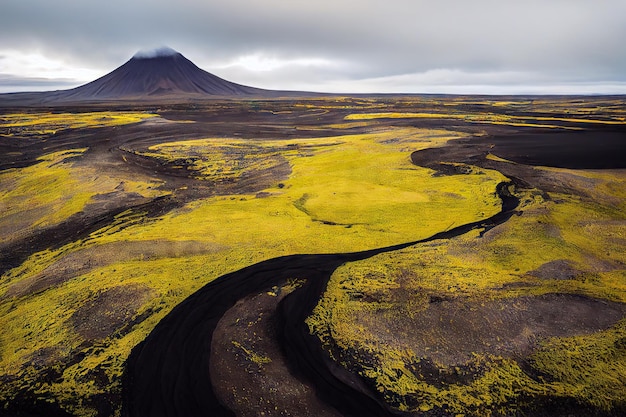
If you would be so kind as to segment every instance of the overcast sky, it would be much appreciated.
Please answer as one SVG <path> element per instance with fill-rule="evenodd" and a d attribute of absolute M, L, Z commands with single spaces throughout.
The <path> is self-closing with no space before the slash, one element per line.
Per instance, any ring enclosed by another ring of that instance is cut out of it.
<path fill-rule="evenodd" d="M 626 0 L 250 0 L 200 1 L 184 0 L 0 0 L 0 92 L 70 88 L 98 78 L 120 66 L 139 50 L 166 45 L 177 50 L 202 68 L 228 80 L 261 88 L 338 92 L 475 93 L 626 93 Z"/>

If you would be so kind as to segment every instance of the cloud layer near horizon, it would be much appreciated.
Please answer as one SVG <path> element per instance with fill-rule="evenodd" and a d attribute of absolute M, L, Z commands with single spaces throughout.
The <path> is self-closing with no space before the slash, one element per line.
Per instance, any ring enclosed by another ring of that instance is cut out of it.
<path fill-rule="evenodd" d="M 314 2 L 299 0 L 232 0 L 225 2 L 142 0 L 133 1 L 79 2 L 72 0 L 4 0 L 0 17 L 0 77 L 39 89 L 28 80 L 54 79 L 73 80 L 79 84 L 111 71 L 142 49 L 166 45 L 178 50 L 202 68 L 233 81 L 265 88 L 343 92 L 548 93 L 626 93 L 626 51 L 621 44 L 626 37 L 626 1 L 549 0 L 506 1 L 498 0 L 452 1 L 392 0 L 386 2 L 370 0 L 321 0 Z M 6 81 L 0 84 L 0 91 L 8 91 L 12 86 Z"/>

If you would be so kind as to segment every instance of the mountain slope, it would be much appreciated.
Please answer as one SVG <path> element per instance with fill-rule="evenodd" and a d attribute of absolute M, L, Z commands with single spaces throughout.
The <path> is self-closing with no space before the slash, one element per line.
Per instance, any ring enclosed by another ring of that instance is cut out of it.
<path fill-rule="evenodd" d="M 171 49 L 161 49 L 154 54 L 138 53 L 123 65 L 110 73 L 96 80 L 82 86 L 64 92 L 63 99 L 74 100 L 141 98 L 160 96 L 198 95 L 229 96 L 261 95 L 269 91 L 241 85 L 227 81 L 201 69 L 181 54 Z"/>
<path fill-rule="evenodd" d="M 0 105 L 36 105 L 41 104 L 50 105 L 68 103 L 92 102 L 121 100 L 146 101 L 190 99 L 199 99 L 217 97 L 241 97 L 252 96 L 267 97 L 316 95 L 315 93 L 287 92 L 261 89 L 230 82 L 201 69 L 177 51 L 169 48 L 163 48 L 150 52 L 139 52 L 124 64 L 106 75 L 91 82 L 72 89 L 46 92 L 0 94 Z"/>

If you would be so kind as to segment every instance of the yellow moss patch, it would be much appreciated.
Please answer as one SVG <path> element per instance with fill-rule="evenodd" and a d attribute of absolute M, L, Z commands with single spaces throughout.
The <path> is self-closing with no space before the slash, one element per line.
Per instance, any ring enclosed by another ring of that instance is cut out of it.
<path fill-rule="evenodd" d="M 417 317 L 429 306 L 429 297 L 484 301 L 505 298 L 552 293 L 574 293 L 626 303 L 626 269 L 623 262 L 626 257 L 626 224 L 624 220 L 622 176 L 615 172 L 601 172 L 561 170 L 561 173 L 597 180 L 595 201 L 568 195 L 550 194 L 550 200 L 544 200 L 538 190 L 518 191 L 523 212 L 479 238 L 477 230 L 451 240 L 426 243 L 342 266 L 333 274 L 324 295 L 307 321 L 310 331 L 318 336 L 334 357 L 373 381 L 388 401 L 399 409 L 425 411 L 445 405 L 450 412 L 477 415 L 510 411 L 511 407 L 524 406 L 524 396 L 547 395 L 554 397 L 575 398 L 583 403 L 609 411 L 621 402 L 626 369 L 622 353 L 624 342 L 624 322 L 606 331 L 582 337 L 549 340 L 532 358 L 537 369 L 554 376 L 555 382 L 536 381 L 523 372 L 515 361 L 491 356 L 476 357 L 468 366 L 480 370 L 479 377 L 464 383 L 434 386 L 414 366 L 423 359 L 380 325 L 396 318 L 406 320 Z M 535 272 L 553 261 L 571 267 L 571 274 L 551 276 L 549 267 L 540 274 Z M 447 368 L 442 370 L 463 380 L 463 369 Z M 585 182 L 571 181 L 584 189 Z"/>
<path fill-rule="evenodd" d="M 280 254 L 304 251 L 338 251 L 362 249 L 392 244 L 423 237 L 449 226 L 487 217 L 498 211 L 500 202 L 494 194 L 495 185 L 505 178 L 493 171 L 472 175 L 448 177 L 433 177 L 430 170 L 412 166 L 409 151 L 443 143 L 452 136 L 444 137 L 441 131 L 425 131 L 414 129 L 401 129 L 365 135 L 342 136 L 322 139 L 256 142 L 249 146 L 262 148 L 286 158 L 292 166 L 292 175 L 281 186 L 271 189 L 269 198 L 258 199 L 253 196 L 218 197 L 192 203 L 165 216 L 157 222 L 137 228 L 130 227 L 115 235 L 115 239 L 138 239 L 152 239 L 166 234 L 180 239 L 203 240 L 209 237 L 222 245 L 242 248 L 247 253 Z M 225 143 L 212 138 L 206 152 Z M 209 141 L 183 145 L 197 147 Z"/>
<path fill-rule="evenodd" d="M 80 128 L 90 128 L 122 125 L 139 122 L 148 118 L 155 117 L 155 114 L 132 112 L 118 112 L 106 111 L 104 112 L 72 113 L 17 113 L 0 115 L 0 134 L 11 136 L 16 135 L 38 135 L 53 134 L 61 130 Z"/>
<path fill-rule="evenodd" d="M 247 360 L 251 361 L 261 367 L 263 365 L 271 362 L 270 358 L 259 354 L 250 349 L 247 348 L 240 343 L 236 341 L 232 341 L 232 345 L 242 350 L 246 356 Z"/>
<path fill-rule="evenodd" d="M 526 127 L 549 128 L 555 128 L 577 130 L 582 128 L 555 124 L 536 123 L 539 122 L 561 122 L 583 124 L 596 124 L 619 125 L 626 124 L 624 117 L 617 117 L 613 119 L 570 118 L 558 117 L 519 116 L 489 113 L 440 113 L 382 112 L 380 113 L 357 113 L 346 116 L 344 120 L 363 120 L 386 119 L 402 119 L 409 118 L 432 119 L 458 119 L 474 123 L 484 123 Z"/>
<path fill-rule="evenodd" d="M 0 205 L 1 209 L 0 221 L 5 220 L 6 228 L 24 222 L 30 211 L 37 217 L 24 226 L 33 227 L 37 226 L 41 227 L 56 223 L 80 211 L 91 197 L 91 194 L 80 189 L 80 181 L 73 176 L 69 167 L 65 160 L 81 154 L 87 149 L 82 148 L 48 154 L 39 159 L 39 163 L 26 168 L 6 170 L 0 173 L 0 183 L 3 191 L 0 192 Z M 1 239 L 5 239 L 12 233 L 2 233 Z"/>
<path fill-rule="evenodd" d="M 122 176 L 108 176 L 94 168 L 74 165 L 73 159 L 83 154 L 88 148 L 81 148 L 57 152 L 45 155 L 38 159 L 38 163 L 24 168 L 10 169 L 0 172 L 0 243 L 23 236 L 34 229 L 55 225 L 82 211 L 90 204 L 95 202 L 93 198 L 100 194 L 111 193 L 115 191 L 126 193 L 135 193 L 145 197 L 154 197 L 165 194 L 155 188 L 155 183 L 146 178 L 127 179 Z"/>
<path fill-rule="evenodd" d="M 618 398 L 623 403 L 624 382 L 626 378 L 626 322 L 622 321 L 615 327 L 607 331 L 590 335 L 559 339 L 555 338 L 545 343 L 532 357 L 533 365 L 555 380 L 550 386 L 561 395 L 566 395 L 578 397 L 591 404 L 603 410 L 610 411 Z"/>
<path fill-rule="evenodd" d="M 486 157 L 486 159 L 493 160 L 493 161 L 511 163 L 516 163 L 514 162 L 497 156 L 497 155 L 490 153 L 488 153 Z"/>

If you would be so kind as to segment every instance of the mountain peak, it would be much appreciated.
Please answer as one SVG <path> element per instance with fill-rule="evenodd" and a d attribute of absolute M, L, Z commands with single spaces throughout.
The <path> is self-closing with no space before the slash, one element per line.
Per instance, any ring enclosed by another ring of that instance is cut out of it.
<path fill-rule="evenodd" d="M 109 73 L 87 84 L 59 93 L 62 98 L 67 101 L 107 100 L 129 99 L 136 100 L 148 99 L 153 100 L 158 97 L 179 98 L 199 98 L 211 96 L 248 96 L 268 94 L 267 91 L 230 82 L 207 72 L 199 68 L 177 51 L 171 48 L 163 46 L 155 49 L 139 51 L 126 63 Z"/>
<path fill-rule="evenodd" d="M 138 51 L 132 58 L 139 59 L 146 59 L 166 57 L 170 57 L 180 55 L 177 51 L 169 47 L 165 46 L 160 47 L 151 49 L 146 49 Z"/>
<path fill-rule="evenodd" d="M 83 85 L 67 90 L 60 90 L 41 93 L 15 93 L 11 96 L 17 104 L 22 100 L 26 105 L 111 101 L 142 101 L 157 102 L 161 100 L 172 100 L 207 99 L 213 97 L 277 97 L 285 95 L 294 96 L 294 92 L 284 92 L 260 89 L 227 81 L 200 68 L 174 49 L 167 47 L 160 47 L 155 49 L 139 51 L 127 62 L 102 77 Z M 300 95 L 308 93 L 297 93 Z"/>

